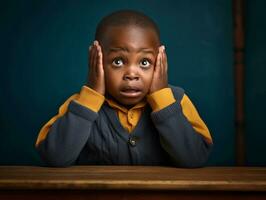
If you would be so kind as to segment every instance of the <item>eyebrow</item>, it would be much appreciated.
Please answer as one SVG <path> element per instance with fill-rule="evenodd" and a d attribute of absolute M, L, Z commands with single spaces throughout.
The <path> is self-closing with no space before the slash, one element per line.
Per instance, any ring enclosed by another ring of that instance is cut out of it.
<path fill-rule="evenodd" d="M 120 51 L 125 52 L 129 52 L 129 49 L 128 48 L 120 47 L 111 47 L 110 49 L 109 47 L 109 52 L 118 52 Z M 137 52 L 137 53 L 142 52 L 153 54 L 155 54 L 154 50 L 153 50 L 149 48 L 140 48 Z"/>
<path fill-rule="evenodd" d="M 128 52 L 129 50 L 127 48 L 119 47 L 111 47 L 110 49 L 109 47 L 109 52 L 115 52 L 124 51 Z"/>

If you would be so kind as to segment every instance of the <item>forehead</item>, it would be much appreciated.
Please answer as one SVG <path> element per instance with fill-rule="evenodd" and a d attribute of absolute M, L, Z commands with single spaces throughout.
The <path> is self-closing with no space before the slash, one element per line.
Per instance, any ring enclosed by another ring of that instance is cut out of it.
<path fill-rule="evenodd" d="M 151 28 L 147 28 L 131 25 L 133 26 L 116 26 L 107 28 L 105 33 L 101 41 L 100 42 L 103 47 L 103 51 L 108 51 L 109 48 L 116 47 L 128 47 L 133 49 L 150 48 L 157 50 L 160 45 L 159 37 L 158 36 L 156 32 Z"/>

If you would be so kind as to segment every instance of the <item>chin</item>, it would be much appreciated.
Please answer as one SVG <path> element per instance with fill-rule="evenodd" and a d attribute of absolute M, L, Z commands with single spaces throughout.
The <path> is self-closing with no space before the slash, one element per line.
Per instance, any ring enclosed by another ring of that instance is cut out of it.
<path fill-rule="evenodd" d="M 125 106 L 127 106 L 131 107 L 132 106 L 133 107 L 134 106 L 143 100 L 143 98 L 133 99 L 127 98 L 129 99 L 120 99 L 122 98 L 116 100 L 121 104 Z"/>
<path fill-rule="evenodd" d="M 128 106 L 133 106 L 139 103 L 141 100 L 125 100 L 121 101 L 122 100 L 118 101 L 123 105 Z"/>

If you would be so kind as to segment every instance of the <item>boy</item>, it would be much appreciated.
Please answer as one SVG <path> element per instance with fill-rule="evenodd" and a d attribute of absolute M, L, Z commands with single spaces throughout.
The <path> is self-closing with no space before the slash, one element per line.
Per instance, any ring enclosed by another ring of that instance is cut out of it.
<path fill-rule="evenodd" d="M 154 22 L 143 14 L 135 11 L 125 10 L 115 12 L 102 19 L 97 28 L 93 45 L 89 49 L 89 73 L 87 85 L 83 86 L 79 94 L 72 95 L 60 108 L 58 115 L 54 117 L 41 129 L 36 143 L 36 147 L 42 158 L 50 166 L 90 165 L 107 165 L 111 164 L 120 165 L 160 165 L 182 167 L 201 167 L 207 159 L 212 145 L 212 139 L 207 127 L 201 119 L 192 103 L 181 88 L 168 85 L 167 76 L 167 59 L 165 48 L 160 42 L 159 30 Z"/>

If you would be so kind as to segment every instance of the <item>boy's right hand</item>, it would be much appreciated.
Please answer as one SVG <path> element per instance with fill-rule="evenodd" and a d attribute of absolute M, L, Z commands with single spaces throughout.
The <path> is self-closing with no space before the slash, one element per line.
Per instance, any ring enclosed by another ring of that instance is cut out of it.
<path fill-rule="evenodd" d="M 88 81 L 88 85 L 90 88 L 103 95 L 105 94 L 105 82 L 104 77 L 103 60 L 103 56 L 101 47 L 98 42 L 99 41 L 94 41 L 93 46 L 92 44 L 89 48 L 89 68 Z"/>

